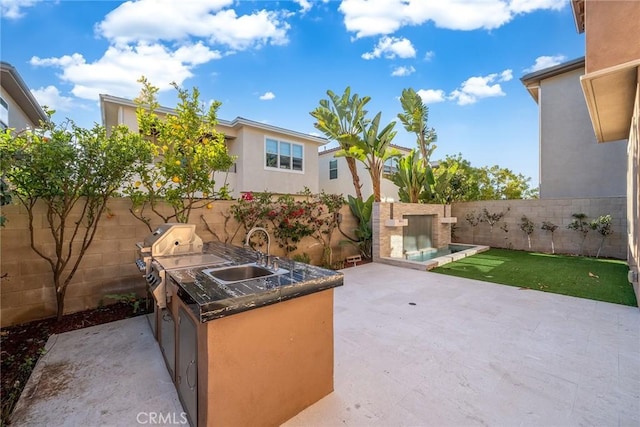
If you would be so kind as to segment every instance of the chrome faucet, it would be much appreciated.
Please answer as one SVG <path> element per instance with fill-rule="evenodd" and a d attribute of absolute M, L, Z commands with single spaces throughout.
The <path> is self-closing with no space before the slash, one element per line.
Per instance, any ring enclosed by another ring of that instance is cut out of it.
<path fill-rule="evenodd" d="M 247 234 L 244 246 L 246 247 L 250 247 L 249 242 L 251 237 L 254 232 L 258 231 L 262 231 L 266 235 L 267 241 L 267 251 L 266 256 L 264 259 L 264 265 L 268 267 L 269 263 L 270 255 L 270 242 L 271 244 L 270 236 L 268 232 L 265 228 L 261 227 L 253 227 Z M 257 263 L 260 264 L 263 258 L 262 253 L 258 250 L 258 256 Z"/>

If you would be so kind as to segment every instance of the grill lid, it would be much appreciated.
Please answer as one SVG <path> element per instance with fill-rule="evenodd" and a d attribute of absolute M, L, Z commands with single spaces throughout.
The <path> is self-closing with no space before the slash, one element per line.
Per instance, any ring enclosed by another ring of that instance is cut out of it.
<path fill-rule="evenodd" d="M 203 240 L 195 234 L 196 224 L 170 223 L 166 223 L 161 225 L 148 236 L 144 240 L 141 245 L 144 252 L 150 251 L 152 256 L 164 256 L 173 255 L 202 253 L 203 247 Z"/>

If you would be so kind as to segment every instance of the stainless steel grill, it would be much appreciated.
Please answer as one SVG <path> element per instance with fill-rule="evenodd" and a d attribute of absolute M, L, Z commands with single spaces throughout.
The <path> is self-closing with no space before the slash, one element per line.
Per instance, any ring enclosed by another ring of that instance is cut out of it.
<path fill-rule="evenodd" d="M 139 269 L 143 273 L 148 285 L 148 289 L 152 296 L 158 308 L 165 308 L 172 295 L 171 289 L 166 286 L 166 271 L 173 269 L 221 264 L 225 262 L 222 258 L 209 254 L 203 253 L 203 241 L 195 232 L 196 228 L 195 224 L 167 223 L 161 225 L 155 230 L 142 242 L 137 243 L 138 254 L 135 262 Z"/>

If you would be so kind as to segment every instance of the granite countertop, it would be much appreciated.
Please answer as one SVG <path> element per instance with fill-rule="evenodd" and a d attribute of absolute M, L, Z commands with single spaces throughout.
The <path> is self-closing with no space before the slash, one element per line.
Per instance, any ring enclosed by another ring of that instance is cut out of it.
<path fill-rule="evenodd" d="M 279 268 L 287 271 L 278 275 L 225 284 L 216 281 L 205 273 L 207 269 L 255 263 L 257 255 L 254 251 L 218 242 L 206 242 L 202 252 L 215 255 L 225 260 L 224 264 L 219 264 L 170 270 L 166 272 L 177 286 L 177 294 L 201 322 L 204 322 L 321 291 L 343 285 L 343 273 L 283 258 L 279 262 Z"/>

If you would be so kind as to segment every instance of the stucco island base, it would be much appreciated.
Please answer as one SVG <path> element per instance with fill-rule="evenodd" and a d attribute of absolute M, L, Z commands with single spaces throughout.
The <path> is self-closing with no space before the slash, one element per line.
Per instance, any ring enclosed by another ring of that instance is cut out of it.
<path fill-rule="evenodd" d="M 333 391 L 334 353 L 333 324 L 333 288 L 320 292 L 203 323 L 198 323 L 198 426 L 278 426 Z"/>

